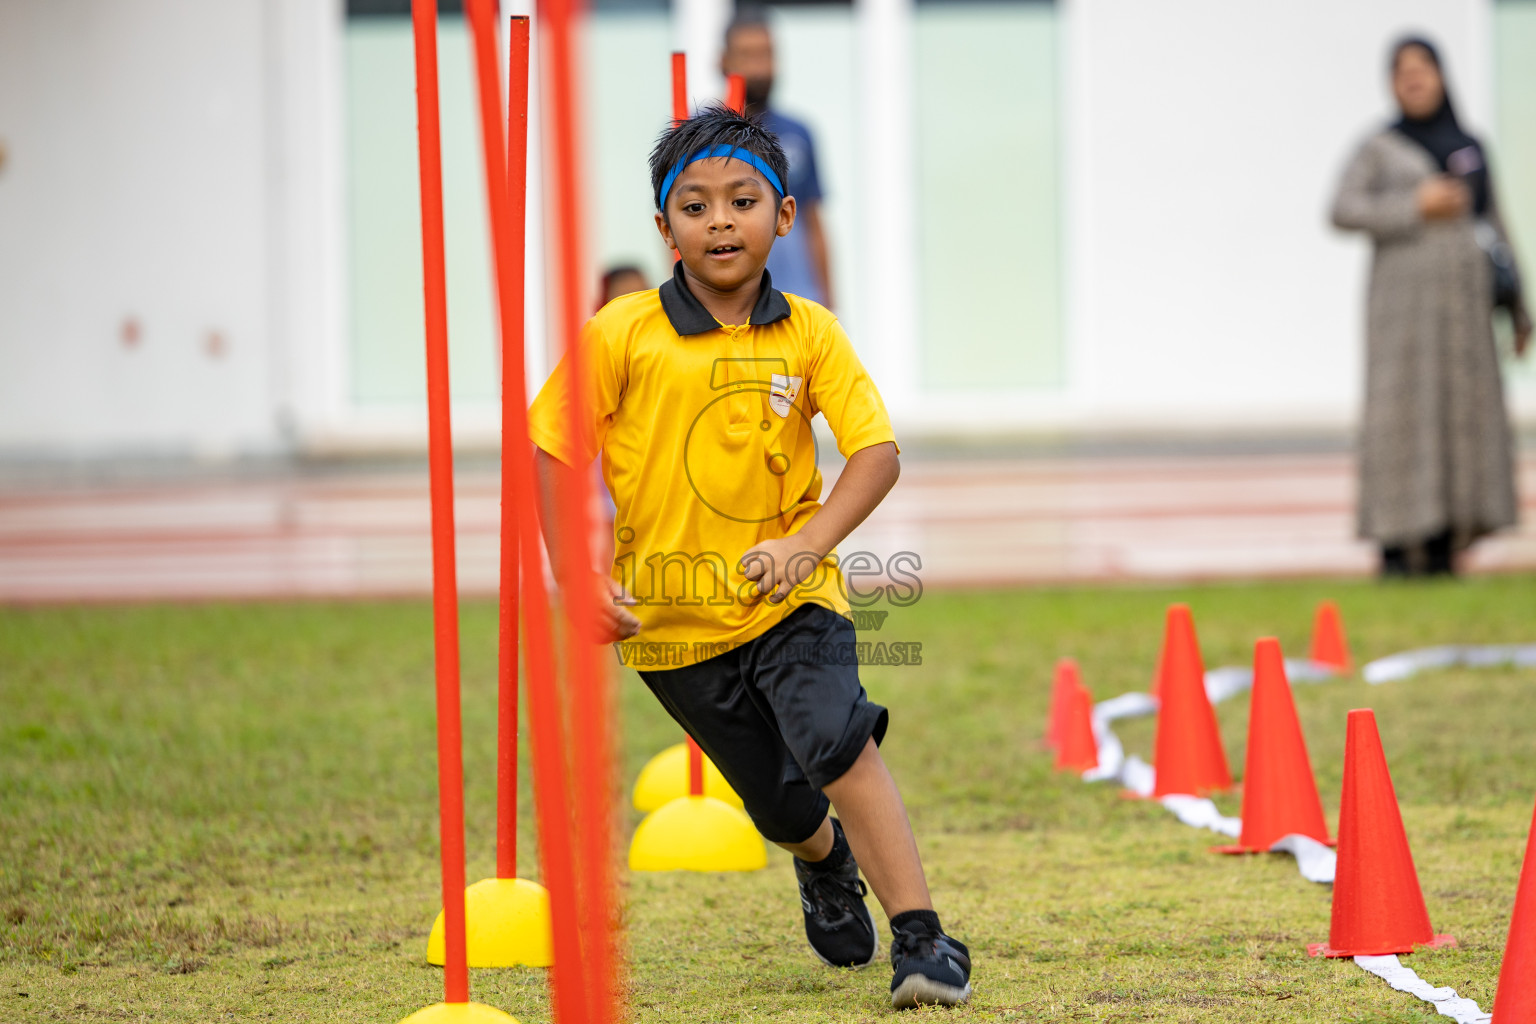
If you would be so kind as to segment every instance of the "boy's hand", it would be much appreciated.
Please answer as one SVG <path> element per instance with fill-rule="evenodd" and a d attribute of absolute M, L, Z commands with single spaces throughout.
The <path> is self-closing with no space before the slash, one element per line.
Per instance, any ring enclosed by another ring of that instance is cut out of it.
<path fill-rule="evenodd" d="M 626 608 L 636 605 L 635 599 L 616 581 L 610 578 L 593 575 L 596 598 L 594 602 L 595 616 L 589 627 L 595 643 L 612 643 L 628 639 L 636 635 L 640 629 L 640 620 Z"/>
<path fill-rule="evenodd" d="M 739 564 L 746 578 L 757 583 L 757 597 L 766 596 L 771 605 L 782 602 L 794 588 L 815 572 L 823 556 L 809 547 L 803 538 L 793 535 L 765 541 L 755 546 L 742 555 Z"/>

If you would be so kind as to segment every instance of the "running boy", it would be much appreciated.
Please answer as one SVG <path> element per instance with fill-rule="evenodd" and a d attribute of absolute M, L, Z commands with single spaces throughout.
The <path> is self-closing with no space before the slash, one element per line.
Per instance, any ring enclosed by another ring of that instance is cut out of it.
<path fill-rule="evenodd" d="M 787 159 L 776 138 L 753 120 L 716 106 L 666 131 L 649 157 L 658 231 L 680 258 L 666 284 L 612 300 L 587 325 L 582 336 L 584 381 L 572 382 L 562 362 L 532 405 L 529 424 L 547 494 L 601 452 L 604 478 L 617 506 L 613 578 L 595 578 L 587 567 L 555 567 L 563 587 L 599 587 L 597 637 L 619 645 L 656 697 L 717 765 L 764 836 L 793 854 L 808 941 L 816 955 L 834 967 L 860 967 L 875 960 L 879 944 L 860 868 L 891 921 L 894 1007 L 963 1003 L 970 995 L 968 949 L 942 932 L 901 796 L 877 748 L 887 729 L 887 710 L 868 701 L 858 677 L 848 599 L 832 551 L 881 501 L 899 476 L 898 449 L 881 399 L 837 320 L 822 305 L 775 290 L 764 267 L 775 238 L 790 234 L 796 201 L 783 193 Z M 811 421 L 818 412 L 825 416 L 847 465 L 823 504 Z M 571 439 L 565 411 L 573 386 L 581 388 L 589 427 Z"/>

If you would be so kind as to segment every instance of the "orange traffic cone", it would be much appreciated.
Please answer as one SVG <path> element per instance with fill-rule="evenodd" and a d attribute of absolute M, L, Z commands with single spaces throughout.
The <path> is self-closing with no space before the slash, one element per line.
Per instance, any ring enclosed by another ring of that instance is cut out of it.
<path fill-rule="evenodd" d="M 1329 838 L 1305 742 L 1286 675 L 1280 643 L 1274 637 L 1257 640 L 1241 815 L 1242 832 L 1237 845 L 1217 848 L 1224 853 L 1265 852 L 1283 835 L 1298 833 L 1327 844 Z"/>
<path fill-rule="evenodd" d="M 1310 655 L 1312 661 L 1335 669 L 1347 673 L 1352 665 L 1338 609 L 1333 601 L 1322 601 L 1316 610 Z"/>
<path fill-rule="evenodd" d="M 1527 846 L 1492 1014 L 1492 1024 L 1528 1024 L 1536 1019 L 1536 819 L 1533 824 Z"/>
<path fill-rule="evenodd" d="M 1090 691 L 1080 684 L 1073 686 L 1064 722 L 1061 743 L 1058 749 L 1055 765 L 1056 770 L 1086 771 L 1098 766 L 1097 747 L 1092 724 L 1092 699 Z"/>
<path fill-rule="evenodd" d="M 1409 953 L 1417 946 L 1454 945 L 1453 937 L 1435 934 L 1431 927 L 1372 710 L 1358 708 L 1348 713 L 1339 834 L 1339 843 L 1329 942 L 1309 945 L 1309 954 L 1336 957 Z"/>
<path fill-rule="evenodd" d="M 1155 740 L 1156 777 L 1153 798 L 1176 794 L 1200 795 L 1232 788 L 1232 780 L 1213 710 L 1205 690 L 1203 665 L 1189 608 L 1181 603 L 1169 607 L 1166 620 L 1160 701 Z"/>
<path fill-rule="evenodd" d="M 1080 684 L 1079 669 L 1074 659 L 1062 658 L 1056 663 L 1049 716 L 1044 741 L 1047 748 L 1054 751 L 1060 750 L 1068 717 L 1071 713 L 1074 691 Z"/>

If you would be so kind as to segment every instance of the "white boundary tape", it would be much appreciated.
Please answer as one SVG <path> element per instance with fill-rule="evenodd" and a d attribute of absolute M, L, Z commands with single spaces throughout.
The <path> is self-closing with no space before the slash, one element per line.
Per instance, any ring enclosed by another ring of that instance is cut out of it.
<path fill-rule="evenodd" d="M 1363 666 L 1361 674 L 1367 683 L 1377 684 L 1404 679 L 1425 670 L 1455 666 L 1474 667 L 1536 667 L 1536 644 L 1520 645 L 1443 646 L 1413 650 L 1378 659 Z"/>
<path fill-rule="evenodd" d="M 1271 847 L 1271 852 L 1284 852 L 1292 854 L 1297 861 L 1300 873 L 1306 880 L 1321 884 L 1331 884 L 1335 881 L 1336 865 L 1336 855 L 1334 850 L 1312 838 L 1301 834 L 1288 834 L 1275 842 Z"/>
<path fill-rule="evenodd" d="M 1130 692 L 1097 703 L 1093 710 L 1093 727 L 1098 749 L 1099 766 L 1082 774 L 1085 781 L 1117 781 L 1130 792 L 1149 798 L 1155 789 L 1155 769 L 1135 755 L 1125 755 L 1123 745 L 1110 726 L 1117 720 L 1154 714 L 1160 705 L 1157 698 L 1149 693 Z M 1241 835 L 1241 819 L 1222 815 L 1211 800 L 1194 796 L 1170 795 L 1160 800 L 1181 822 L 1234 838 Z M 1331 883 L 1334 875 L 1333 850 L 1314 842 L 1310 848 L 1302 846 L 1303 836 L 1286 836 L 1274 849 L 1295 855 L 1303 877 L 1313 881 Z M 1221 667 L 1205 673 L 1205 688 L 1211 703 L 1219 703 L 1252 689 L 1253 671 L 1245 667 Z M 1287 678 L 1294 682 L 1320 682 L 1338 677 L 1333 668 L 1309 661 L 1286 660 Z M 1298 849 L 1306 850 L 1306 862 Z"/>
<path fill-rule="evenodd" d="M 1382 956 L 1358 956 L 1353 958 L 1356 964 L 1387 982 L 1393 989 L 1411 994 L 1433 1005 L 1436 1011 L 1463 1024 L 1485 1024 L 1493 1019 L 1491 1013 L 1484 1013 L 1475 1001 L 1461 997 L 1450 987 L 1433 987 L 1423 980 L 1411 969 L 1402 965 L 1395 954 Z"/>
<path fill-rule="evenodd" d="M 1127 755 L 1111 724 L 1118 720 L 1155 714 L 1159 699 L 1148 693 L 1130 692 L 1098 702 L 1091 712 L 1099 765 L 1081 774 L 1085 782 L 1115 781 L 1138 796 L 1150 797 L 1155 789 L 1155 768 L 1135 755 Z M 1451 645 L 1413 650 L 1377 659 L 1363 666 L 1361 676 L 1372 685 L 1401 680 L 1427 670 L 1451 667 L 1536 667 L 1536 644 L 1520 645 Z M 1492 1019 L 1472 1000 L 1460 997 L 1452 987 L 1432 988 L 1394 955 L 1353 957 L 1358 966 L 1386 981 L 1393 989 L 1406 992 L 1432 1004 L 1438 1013 L 1464 1024 L 1485 1024 Z M 1278 840 L 1270 850 L 1292 854 L 1304 879 L 1321 884 L 1333 884 L 1336 870 L 1336 852 L 1311 838 L 1293 833 Z M 1241 835 L 1241 819 L 1222 815 L 1211 800 L 1188 795 L 1168 795 L 1158 801 L 1185 824 L 1235 838 Z M 1251 668 L 1221 667 L 1205 672 L 1206 693 L 1213 705 L 1250 690 L 1254 681 Z M 1290 683 L 1324 682 L 1340 676 L 1334 668 L 1316 662 L 1286 659 L 1285 670 Z"/>

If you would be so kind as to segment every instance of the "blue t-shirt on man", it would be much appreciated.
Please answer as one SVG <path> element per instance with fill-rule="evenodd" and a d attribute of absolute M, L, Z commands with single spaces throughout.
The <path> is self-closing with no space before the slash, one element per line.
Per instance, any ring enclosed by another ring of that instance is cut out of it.
<path fill-rule="evenodd" d="M 821 201 L 823 195 L 816 164 L 814 143 L 808 128 L 801 122 L 770 108 L 762 116 L 764 126 L 778 137 L 788 159 L 788 177 L 785 183 L 788 193 L 796 198 L 799 210 Z M 811 260 L 807 234 L 802 227 L 774 242 L 767 265 L 776 288 L 825 305 L 827 299 L 820 278 Z"/>

